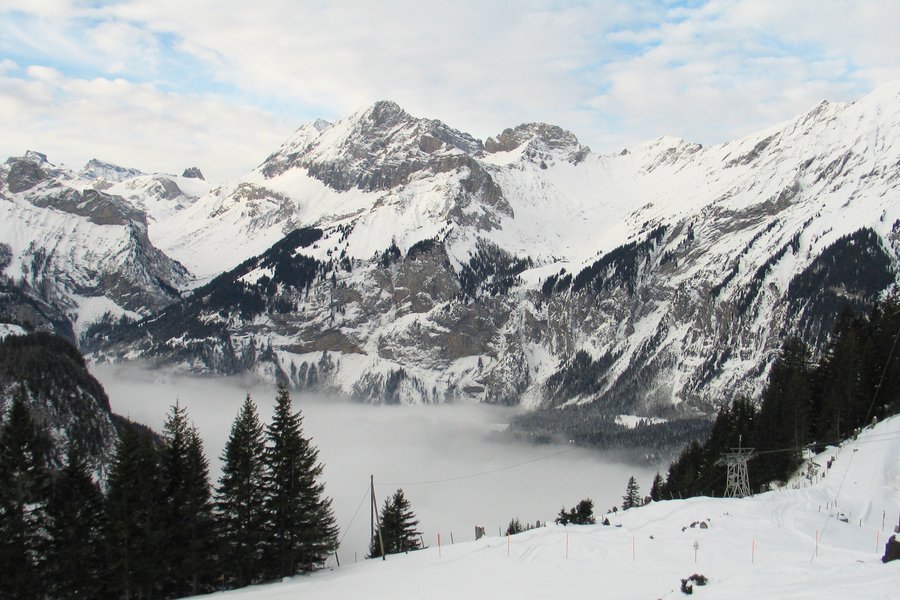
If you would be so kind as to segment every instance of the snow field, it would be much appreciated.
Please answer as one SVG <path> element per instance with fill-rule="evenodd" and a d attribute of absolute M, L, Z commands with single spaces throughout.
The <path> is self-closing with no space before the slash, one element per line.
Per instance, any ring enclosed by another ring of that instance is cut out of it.
<path fill-rule="evenodd" d="M 897 523 L 900 500 L 900 417 L 893 417 L 840 448 L 833 448 L 813 459 L 823 466 L 832 455 L 835 459 L 823 478 L 797 478 L 782 489 L 743 499 L 700 498 L 664 501 L 611 516 L 612 526 L 549 526 L 506 538 L 493 534 L 474 542 L 449 544 L 445 536 L 439 549 L 436 539 L 425 539 L 430 548 L 405 555 L 389 555 L 386 561 L 364 560 L 282 582 L 223 593 L 223 597 L 242 600 L 308 597 L 321 600 L 360 597 L 456 599 L 466 596 L 516 600 L 535 598 L 682 598 L 680 580 L 698 572 L 710 579 L 705 587 L 694 586 L 695 598 L 757 599 L 761 598 L 798 599 L 896 598 L 900 592 L 900 564 L 880 562 L 889 532 L 881 529 L 882 509 L 886 512 L 885 530 Z M 839 521 L 830 506 L 836 501 L 839 509 L 851 515 L 849 523 Z"/>

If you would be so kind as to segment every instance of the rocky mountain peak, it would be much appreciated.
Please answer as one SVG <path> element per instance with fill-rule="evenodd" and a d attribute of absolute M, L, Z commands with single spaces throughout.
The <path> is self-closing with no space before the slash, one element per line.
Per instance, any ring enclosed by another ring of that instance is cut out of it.
<path fill-rule="evenodd" d="M 192 178 L 206 181 L 201 171 L 197 166 L 187 168 L 183 171 L 182 176 L 186 178 Z"/>
<path fill-rule="evenodd" d="M 23 159 L 40 165 L 48 162 L 47 155 L 36 151 L 28 150 L 24 156 Z"/>
<path fill-rule="evenodd" d="M 411 174 L 430 167 L 446 171 L 454 167 L 441 162 L 449 156 L 472 156 L 483 150 L 481 142 L 470 135 L 451 128 L 440 121 L 414 117 L 393 101 L 382 100 L 331 125 L 326 122 L 318 122 L 301 127 L 276 153 L 270 156 L 259 169 L 266 178 L 273 178 L 295 168 L 306 169 L 307 173 L 333 189 L 344 191 L 355 188 L 371 191 L 391 189 L 408 182 Z"/>
<path fill-rule="evenodd" d="M 5 162 L 9 169 L 6 176 L 6 183 L 10 192 L 17 193 L 29 190 L 50 176 L 45 168 L 49 166 L 46 155 L 41 153 L 28 150 L 23 157 L 11 157 Z"/>
<path fill-rule="evenodd" d="M 119 182 L 144 174 L 138 169 L 125 167 L 93 158 L 85 164 L 85 165 L 79 173 L 80 177 L 90 180 L 96 180 L 101 179 L 107 182 Z"/>
<path fill-rule="evenodd" d="M 576 136 L 572 133 L 558 126 L 544 123 L 525 123 L 513 128 L 507 128 L 497 136 L 489 138 L 483 146 L 488 153 L 510 152 L 527 145 L 525 155 L 533 159 L 545 160 L 553 156 L 560 157 L 569 162 L 578 163 L 590 152 L 589 148 L 580 144 Z"/>

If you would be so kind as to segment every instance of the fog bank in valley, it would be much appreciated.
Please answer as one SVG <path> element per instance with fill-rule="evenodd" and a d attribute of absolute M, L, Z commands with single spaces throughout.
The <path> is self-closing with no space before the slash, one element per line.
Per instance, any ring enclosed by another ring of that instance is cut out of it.
<path fill-rule="evenodd" d="M 302 410 L 304 434 L 312 438 L 324 466 L 324 479 L 343 538 L 339 554 L 342 563 L 364 558 L 369 540 L 369 475 L 374 475 L 379 507 L 387 496 L 402 486 L 420 520 L 419 528 L 428 546 L 436 545 L 438 532 L 445 543 L 473 540 L 475 525 L 484 526 L 489 535 L 497 535 L 514 516 L 525 522 L 552 521 L 561 507 L 570 508 L 584 497 L 594 499 L 596 515 L 621 502 L 628 476 L 635 475 L 645 495 L 657 468 L 626 462 L 613 454 L 561 445 L 534 445 L 508 439 L 498 433 L 515 413 L 514 409 L 482 405 L 373 406 L 293 392 L 294 408 Z M 268 423 L 274 403 L 275 386 L 236 378 L 189 377 L 162 370 L 144 370 L 135 366 L 92 365 L 91 369 L 107 390 L 114 411 L 160 431 L 170 406 L 179 400 L 203 437 L 214 486 L 220 474 L 220 458 L 233 421 L 247 392 L 257 404 L 262 419 Z"/>

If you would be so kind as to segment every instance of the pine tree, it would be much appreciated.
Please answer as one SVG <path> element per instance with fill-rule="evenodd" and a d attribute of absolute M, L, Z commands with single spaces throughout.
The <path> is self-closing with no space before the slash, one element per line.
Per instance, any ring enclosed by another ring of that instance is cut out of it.
<path fill-rule="evenodd" d="M 79 598 L 102 598 L 106 594 L 107 586 L 106 558 L 104 550 L 105 513 L 102 493 L 90 474 L 89 467 L 75 443 L 69 442 L 66 464 L 56 478 L 47 508 L 48 523 L 47 527 L 48 539 L 45 575 L 48 587 L 48 595 L 54 599 Z"/>
<path fill-rule="evenodd" d="M 42 565 L 43 532 L 45 525 L 45 508 L 49 493 L 49 476 L 46 456 L 47 442 L 32 418 L 21 391 L 14 394 L 7 418 L 0 430 L 0 574 L 0 597 L 23 599 L 42 597 L 43 578 L 40 572 Z"/>
<path fill-rule="evenodd" d="M 323 469 L 318 460 L 318 452 L 302 432 L 302 415 L 292 411 L 290 396 L 286 387 L 282 384 L 278 390 L 273 419 L 267 430 L 268 445 L 266 449 L 266 507 L 269 519 L 269 536 L 266 546 L 266 561 L 271 567 L 270 576 L 277 577 L 291 576 L 300 571 L 308 571 L 320 565 L 336 548 L 337 529 L 331 508 L 331 500 L 323 496 L 325 486 L 318 481 Z"/>
<path fill-rule="evenodd" d="M 181 570 L 182 576 L 190 581 L 191 594 L 196 595 L 205 590 L 211 579 L 213 564 L 211 558 L 215 541 L 215 534 L 208 463 L 203 450 L 202 441 L 196 428 L 190 429 L 187 453 L 187 467 L 185 481 L 186 490 L 185 497 L 186 502 L 185 511 L 187 518 L 185 525 L 188 534 L 187 559 Z"/>
<path fill-rule="evenodd" d="M 511 535 L 515 535 L 521 533 L 526 530 L 519 519 L 515 516 L 509 523 L 506 532 L 507 536 Z"/>
<path fill-rule="evenodd" d="M 262 554 L 266 516 L 263 504 L 265 499 L 265 475 L 263 427 L 259 420 L 255 405 L 248 394 L 234 423 L 222 457 L 223 465 L 215 502 L 219 526 L 225 580 L 239 587 L 247 585 L 261 578 L 263 573 Z"/>
<path fill-rule="evenodd" d="M 392 554 L 421 549 L 421 533 L 416 529 L 419 522 L 411 508 L 411 506 L 402 489 L 398 489 L 392 496 L 386 499 L 380 515 L 381 531 L 385 554 Z M 370 557 L 381 556 L 380 545 L 376 536 L 372 541 L 369 553 Z"/>
<path fill-rule="evenodd" d="M 661 491 L 664 484 L 662 478 L 661 474 L 657 471 L 651 484 L 650 497 L 652 501 L 659 501 L 662 499 L 661 495 Z"/>
<path fill-rule="evenodd" d="M 162 538 L 164 578 L 164 588 L 169 595 L 197 594 L 200 590 L 201 581 L 209 576 L 207 559 L 212 542 L 212 513 L 208 475 L 208 465 L 202 451 L 202 444 L 196 431 L 189 426 L 186 409 L 176 403 L 171 409 L 164 426 L 164 443 L 160 453 L 164 494 L 164 507 L 160 530 Z"/>
<path fill-rule="evenodd" d="M 594 504 L 590 498 L 582 500 L 574 507 L 568 511 L 563 507 L 555 520 L 557 524 L 566 525 L 570 523 L 575 524 L 595 524 L 596 522 L 593 512 Z"/>
<path fill-rule="evenodd" d="M 632 508 L 641 506 L 642 503 L 638 484 L 634 476 L 631 476 L 627 483 L 625 495 L 623 497 L 622 509 L 625 510 Z"/>
<path fill-rule="evenodd" d="M 159 527 L 163 516 L 163 495 L 160 468 L 154 441 L 148 432 L 136 427 L 128 427 L 121 435 L 110 472 L 106 502 L 107 524 L 106 537 L 112 588 L 117 596 L 128 598 L 148 598 L 157 594 L 162 576 Z"/>

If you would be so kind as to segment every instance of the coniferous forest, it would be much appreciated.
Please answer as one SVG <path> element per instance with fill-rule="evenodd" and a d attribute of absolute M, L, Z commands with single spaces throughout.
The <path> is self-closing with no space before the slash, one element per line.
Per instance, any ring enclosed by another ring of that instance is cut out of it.
<path fill-rule="evenodd" d="M 895 294 L 878 303 L 865 315 L 855 315 L 847 308 L 842 312 L 833 333 L 818 354 L 818 361 L 812 361 L 813 350 L 796 338 L 787 338 L 769 373 L 767 384 L 758 403 L 748 398 L 738 398 L 720 407 L 708 438 L 704 443 L 693 441 L 670 466 L 665 481 L 655 479 L 651 496 L 654 500 L 702 495 L 717 496 L 723 495 L 726 484 L 726 468 L 716 463 L 722 453 L 739 446 L 754 448 L 755 455 L 748 464 L 751 489 L 758 490 L 773 482 L 785 482 L 800 466 L 804 451 L 821 452 L 828 444 L 837 444 L 875 421 L 900 412 L 900 359 L 897 344 L 900 333 L 900 296 Z"/>
<path fill-rule="evenodd" d="M 223 473 L 213 490 L 202 442 L 185 409 L 177 404 L 169 410 L 161 439 L 141 427 L 126 428 L 121 436 L 104 491 L 94 481 L 92 471 L 75 443 L 68 446 L 65 465 L 54 470 L 47 459 L 48 434 L 37 425 L 20 395 L 14 398 L 0 429 L 0 562 L 4 574 L 0 579 L 0 598 L 171 598 L 248 585 L 317 569 L 336 548 L 337 532 L 329 498 L 325 497 L 317 451 L 303 433 L 301 413 L 293 411 L 287 389 L 279 389 L 273 421 L 264 427 L 249 395 L 235 420 L 223 456 Z"/>

